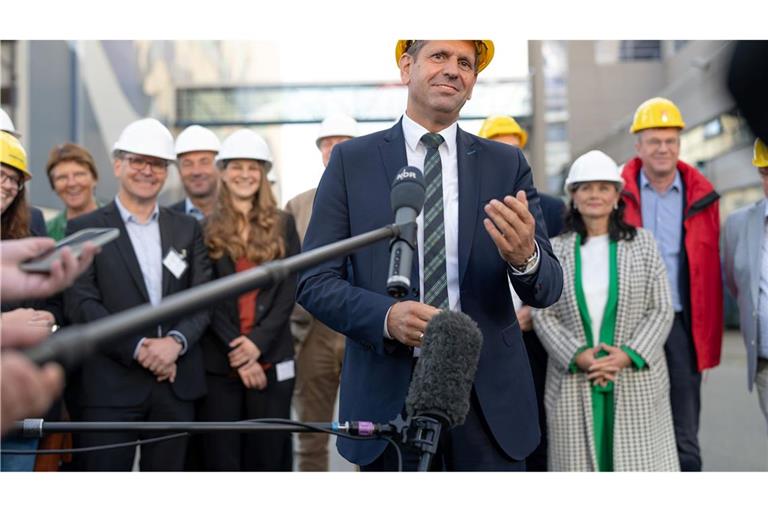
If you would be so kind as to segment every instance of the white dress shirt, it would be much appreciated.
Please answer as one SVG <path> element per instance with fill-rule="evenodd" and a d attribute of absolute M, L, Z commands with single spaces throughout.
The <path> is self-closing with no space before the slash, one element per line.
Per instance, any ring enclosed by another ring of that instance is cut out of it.
<path fill-rule="evenodd" d="M 115 196 L 115 203 L 126 228 L 137 259 L 151 304 L 157 306 L 162 300 L 162 249 L 159 224 L 159 208 L 156 202 L 153 211 L 148 220 L 142 224 L 120 201 L 119 196 Z M 176 330 L 170 330 L 167 335 L 173 335 L 182 346 L 181 356 L 186 352 L 188 343 L 184 334 Z M 146 338 L 141 338 L 134 349 L 134 359 L 138 356 L 139 349 Z M 162 336 L 161 328 L 158 324 L 158 337 Z"/>
<path fill-rule="evenodd" d="M 442 185 L 445 235 L 446 259 L 447 285 L 449 308 L 454 311 L 461 311 L 460 301 L 458 267 L 458 168 L 456 135 L 457 131 L 457 123 L 455 122 L 447 128 L 438 132 L 445 140 L 439 147 L 442 169 Z M 403 132 L 406 144 L 407 164 L 423 170 L 427 150 L 420 138 L 429 131 L 404 114 L 402 122 Z M 417 219 L 418 259 L 420 278 L 419 286 L 421 302 L 424 298 L 424 235 L 423 231 L 424 221 L 424 213 L 423 208 Z"/>

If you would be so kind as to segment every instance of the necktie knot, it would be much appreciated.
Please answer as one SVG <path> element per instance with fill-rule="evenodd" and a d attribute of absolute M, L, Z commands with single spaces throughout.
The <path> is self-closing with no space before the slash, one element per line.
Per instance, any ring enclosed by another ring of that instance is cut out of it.
<path fill-rule="evenodd" d="M 421 142 L 429 149 L 436 149 L 444 142 L 444 138 L 438 133 L 433 133 L 429 132 L 424 134 L 421 138 Z"/>

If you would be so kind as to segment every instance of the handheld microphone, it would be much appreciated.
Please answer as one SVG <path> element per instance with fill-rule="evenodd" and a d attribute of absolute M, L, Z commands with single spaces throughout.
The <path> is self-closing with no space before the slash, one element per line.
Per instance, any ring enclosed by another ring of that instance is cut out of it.
<path fill-rule="evenodd" d="M 401 229 L 400 236 L 393 241 L 390 246 L 390 263 L 387 284 L 387 291 L 391 297 L 401 298 L 407 295 L 411 286 L 411 274 L 413 254 L 417 247 L 416 219 L 423 207 L 425 199 L 425 183 L 421 170 L 412 166 L 405 166 L 398 172 L 392 185 L 390 198 L 392 207 L 395 213 L 395 224 L 409 224 Z"/>

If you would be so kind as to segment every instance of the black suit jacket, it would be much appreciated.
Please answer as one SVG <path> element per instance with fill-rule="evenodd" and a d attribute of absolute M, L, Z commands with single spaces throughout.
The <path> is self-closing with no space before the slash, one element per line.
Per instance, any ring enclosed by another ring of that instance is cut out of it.
<path fill-rule="evenodd" d="M 253 341 L 262 352 L 260 363 L 277 363 L 294 357 L 293 343 L 290 328 L 290 316 L 295 303 L 297 276 L 293 274 L 275 286 L 260 290 L 257 297 L 254 327 L 247 337 Z M 203 349 L 205 370 L 211 373 L 225 375 L 233 371 L 228 362 L 229 343 L 241 335 L 238 302 L 238 298 L 234 297 L 218 303 L 213 309 L 211 324 L 204 336 L 201 343 Z M 298 254 L 301 248 L 293 216 L 280 211 L 281 221 L 284 227 L 284 238 L 286 245 L 286 257 Z M 235 273 L 235 264 L 227 255 L 213 262 L 213 278 L 215 279 Z"/>
<path fill-rule="evenodd" d="M 168 207 L 169 209 L 177 212 L 186 214 L 186 198 L 180 201 L 169 206 Z"/>
<path fill-rule="evenodd" d="M 73 323 L 86 323 L 147 303 L 149 298 L 134 249 L 116 204 L 113 202 L 97 210 L 69 221 L 67 227 L 67 235 L 88 227 L 115 227 L 120 229 L 120 236 L 114 241 L 104 246 L 89 269 L 80 276 L 72 287 L 65 292 L 66 313 Z M 133 355 L 138 341 L 144 337 L 158 337 L 158 328 L 152 326 L 138 335 L 114 340 L 83 363 L 80 402 L 82 406 L 131 406 L 140 404 L 148 398 L 153 386 L 166 384 L 156 382 L 156 376 L 133 359 Z M 211 270 L 199 223 L 192 217 L 161 207 L 159 211 L 159 224 L 163 258 L 173 248 L 185 257 L 187 268 L 178 279 L 163 266 L 163 297 L 191 288 L 210 280 Z M 184 333 L 188 343 L 187 352 L 177 359 L 177 380 L 171 385 L 176 396 L 183 400 L 196 399 L 205 393 L 204 373 L 199 339 L 209 323 L 209 310 L 188 313 L 181 318 L 164 322 L 158 327 L 164 337 L 171 329 Z"/>
<path fill-rule="evenodd" d="M 29 207 L 30 219 L 30 231 L 32 236 L 36 236 L 47 237 L 48 235 L 46 226 L 44 218 L 42 211 L 35 207 Z"/>

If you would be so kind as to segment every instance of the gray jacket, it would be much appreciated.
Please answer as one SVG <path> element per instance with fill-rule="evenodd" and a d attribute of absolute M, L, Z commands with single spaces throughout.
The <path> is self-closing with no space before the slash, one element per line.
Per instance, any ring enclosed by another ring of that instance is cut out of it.
<path fill-rule="evenodd" d="M 726 285 L 731 293 L 737 300 L 741 330 L 747 351 L 747 366 L 748 390 L 752 390 L 756 375 L 758 339 L 758 303 L 762 256 L 762 244 L 764 239 L 766 199 L 762 200 L 733 212 L 726 220 L 723 239 L 723 264 Z"/>

